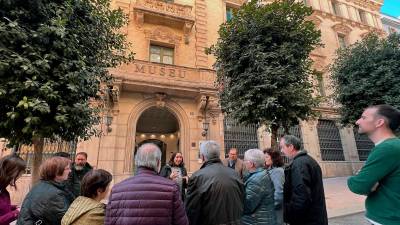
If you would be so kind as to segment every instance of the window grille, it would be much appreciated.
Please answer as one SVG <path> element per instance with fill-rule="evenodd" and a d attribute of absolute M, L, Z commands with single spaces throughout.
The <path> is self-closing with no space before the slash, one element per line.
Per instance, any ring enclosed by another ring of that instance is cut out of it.
<path fill-rule="evenodd" d="M 356 129 L 353 128 L 356 145 L 360 161 L 366 161 L 367 158 L 371 151 L 374 146 L 374 143 L 364 134 L 359 134 Z"/>
<path fill-rule="evenodd" d="M 301 143 L 301 148 L 303 148 L 303 142 L 302 137 L 301 130 L 299 125 L 296 125 L 291 127 L 290 126 L 288 134 L 293 135 L 300 139 L 302 144 Z M 278 138 L 285 136 L 283 128 L 279 128 L 278 131 L 278 135 L 277 133 Z M 288 164 L 290 161 L 290 159 L 282 153 L 281 153 L 285 164 Z M 279 139 L 277 140 L 279 141 Z M 278 143 L 279 146 L 279 142 Z"/>
<path fill-rule="evenodd" d="M 77 145 L 77 141 L 66 142 L 64 141 L 55 141 L 51 142 L 49 139 L 45 139 L 43 147 L 42 159 L 43 161 L 53 156 L 58 152 L 65 152 L 70 154 L 71 160 L 74 160 L 76 152 Z M 34 150 L 32 145 L 21 145 L 18 147 L 18 151 L 17 153 L 20 157 L 26 161 L 27 165 L 26 173 L 30 175 L 33 162 L 33 156 Z"/>
<path fill-rule="evenodd" d="M 317 129 L 320 147 L 322 161 L 343 161 L 345 160 L 344 155 L 342 144 L 339 132 L 339 130 L 335 124 L 335 122 L 330 120 L 319 120 L 318 122 Z"/>
<path fill-rule="evenodd" d="M 249 149 L 259 148 L 258 147 L 257 125 L 254 124 L 245 126 L 240 124 L 237 120 L 228 117 L 224 117 L 224 137 L 225 157 L 227 157 L 230 149 L 233 148 L 238 148 L 238 158 L 244 158 L 244 152 Z"/>

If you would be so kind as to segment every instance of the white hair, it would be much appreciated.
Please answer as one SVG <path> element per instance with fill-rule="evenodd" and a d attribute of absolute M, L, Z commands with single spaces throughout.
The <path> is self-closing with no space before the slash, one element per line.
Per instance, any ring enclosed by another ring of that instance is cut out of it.
<path fill-rule="evenodd" d="M 263 152 L 259 149 L 250 149 L 246 151 L 244 155 L 244 160 L 246 160 L 254 163 L 255 167 L 257 168 L 264 167 L 265 163 L 265 156 Z"/>
<path fill-rule="evenodd" d="M 138 167 L 146 167 L 152 169 L 158 173 L 159 167 L 158 163 L 159 165 L 161 162 L 161 152 L 158 146 L 154 144 L 150 143 L 146 143 L 139 147 L 136 154 L 135 159 L 135 166 Z"/>
<path fill-rule="evenodd" d="M 200 154 L 204 156 L 205 160 L 209 160 L 219 158 L 220 156 L 220 146 L 217 142 L 213 141 L 206 141 L 202 143 L 200 147 Z"/>

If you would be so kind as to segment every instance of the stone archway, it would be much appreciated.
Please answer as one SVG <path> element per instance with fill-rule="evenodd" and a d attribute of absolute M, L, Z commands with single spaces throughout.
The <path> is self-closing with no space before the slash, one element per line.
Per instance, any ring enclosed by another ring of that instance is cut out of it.
<path fill-rule="evenodd" d="M 124 170 L 125 173 L 131 173 L 133 170 L 133 160 L 135 145 L 136 147 L 135 139 L 138 121 L 143 112 L 150 108 L 155 107 L 161 107 L 157 104 L 158 98 L 151 98 L 142 101 L 139 103 L 132 109 L 128 119 L 128 126 L 125 151 Z M 174 115 L 179 125 L 179 132 L 180 136 L 179 143 L 179 147 L 178 151 L 182 152 L 186 164 L 189 162 L 190 141 L 189 132 L 189 120 L 186 113 L 180 105 L 170 99 L 166 99 L 162 107 L 169 111 L 170 113 Z"/>
<path fill-rule="evenodd" d="M 172 154 L 179 151 L 180 139 L 180 133 L 179 124 L 176 117 L 169 110 L 164 107 L 150 107 L 143 112 L 140 116 L 137 123 L 136 127 L 135 140 L 135 154 L 136 156 L 136 151 L 140 146 L 141 144 L 148 143 L 152 143 L 158 146 L 162 152 L 162 158 L 161 165 L 164 166 Z"/>

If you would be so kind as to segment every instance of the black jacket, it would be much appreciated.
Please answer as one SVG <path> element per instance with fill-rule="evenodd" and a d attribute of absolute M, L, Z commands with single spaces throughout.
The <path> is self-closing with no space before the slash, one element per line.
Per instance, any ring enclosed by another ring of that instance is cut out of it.
<path fill-rule="evenodd" d="M 233 170 L 223 165 L 220 159 L 214 159 L 205 162 L 199 170 L 193 174 L 189 180 L 186 199 L 186 209 L 190 225 L 215 225 L 219 224 L 230 225 L 239 225 L 243 211 L 244 197 L 245 193 L 243 183 L 237 173 Z"/>
<path fill-rule="evenodd" d="M 68 184 L 67 185 L 70 190 L 75 196 L 76 197 L 80 196 L 80 192 L 81 182 L 83 178 L 86 173 L 93 169 L 93 167 L 88 163 L 86 163 L 82 170 L 76 170 L 75 167 L 75 163 L 72 163 L 71 166 L 71 172 L 69 175 L 68 181 L 67 182 Z"/>
<path fill-rule="evenodd" d="M 66 189 L 65 184 L 52 181 L 39 181 L 30 191 L 25 198 L 22 204 L 21 209 L 17 223 L 17 225 L 35 225 L 36 222 L 41 221 L 43 222 L 37 224 L 46 225 L 60 225 L 62 218 L 68 209 L 74 198 L 73 194 Z"/>
<path fill-rule="evenodd" d="M 291 225 L 327 225 L 328 223 L 323 184 L 321 169 L 317 162 L 304 151 L 302 151 L 295 156 L 292 162 L 285 170 L 284 199 L 284 220 Z"/>
<path fill-rule="evenodd" d="M 161 170 L 160 174 L 159 175 L 166 178 L 171 179 L 169 178 L 172 172 L 172 169 L 170 165 L 168 164 L 166 164 Z M 180 190 L 182 196 L 182 201 L 184 201 L 186 195 L 186 191 L 187 185 L 186 179 L 182 179 L 182 190 Z M 180 167 L 182 171 L 182 175 L 183 177 L 187 176 L 187 171 L 185 167 L 184 166 L 180 166 Z"/>

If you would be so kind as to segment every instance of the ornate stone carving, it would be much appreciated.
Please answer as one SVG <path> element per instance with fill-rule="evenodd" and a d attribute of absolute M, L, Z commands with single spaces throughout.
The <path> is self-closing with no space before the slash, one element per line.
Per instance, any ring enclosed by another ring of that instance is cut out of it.
<path fill-rule="evenodd" d="M 156 106 L 161 108 L 165 107 L 165 100 L 167 96 L 165 93 L 156 93 Z"/>
<path fill-rule="evenodd" d="M 306 19 L 309 21 L 313 22 L 317 27 L 322 23 L 322 19 L 321 19 L 317 16 L 314 14 L 310 16 Z"/>
<path fill-rule="evenodd" d="M 350 33 L 352 29 L 349 27 L 341 23 L 337 23 L 339 24 L 335 24 L 333 27 L 332 25 L 332 29 L 339 33 L 345 34 L 346 35 Z"/>
<path fill-rule="evenodd" d="M 137 23 L 139 27 L 142 27 L 144 22 L 144 13 L 139 11 L 137 13 L 136 11 L 135 18 Z"/>
<path fill-rule="evenodd" d="M 188 22 L 185 22 L 183 29 L 184 36 L 185 40 L 185 44 L 189 44 L 189 36 L 191 31 L 194 24 L 195 23 L 190 22 L 186 21 Z"/>
<path fill-rule="evenodd" d="M 211 118 L 213 123 L 214 124 L 215 124 L 221 111 L 220 106 L 219 108 L 218 98 L 211 96 L 206 95 L 202 95 L 198 98 L 197 103 L 198 107 L 198 114 L 202 116 L 197 117 L 201 122 L 204 118 L 204 113 L 206 117 L 207 118 Z"/>
<path fill-rule="evenodd" d="M 153 10 L 160 12 L 171 14 L 184 17 L 190 17 L 191 15 L 192 6 L 178 4 L 174 3 L 170 3 L 162 1 L 156 0 L 137 0 L 135 5 L 145 8 Z"/>
<path fill-rule="evenodd" d="M 151 30 L 146 29 L 145 31 L 144 29 L 145 37 L 148 39 L 165 42 L 166 41 L 169 43 L 173 44 L 177 44 L 183 39 L 178 35 L 174 34 L 174 32 L 166 27 L 159 26 Z"/>

